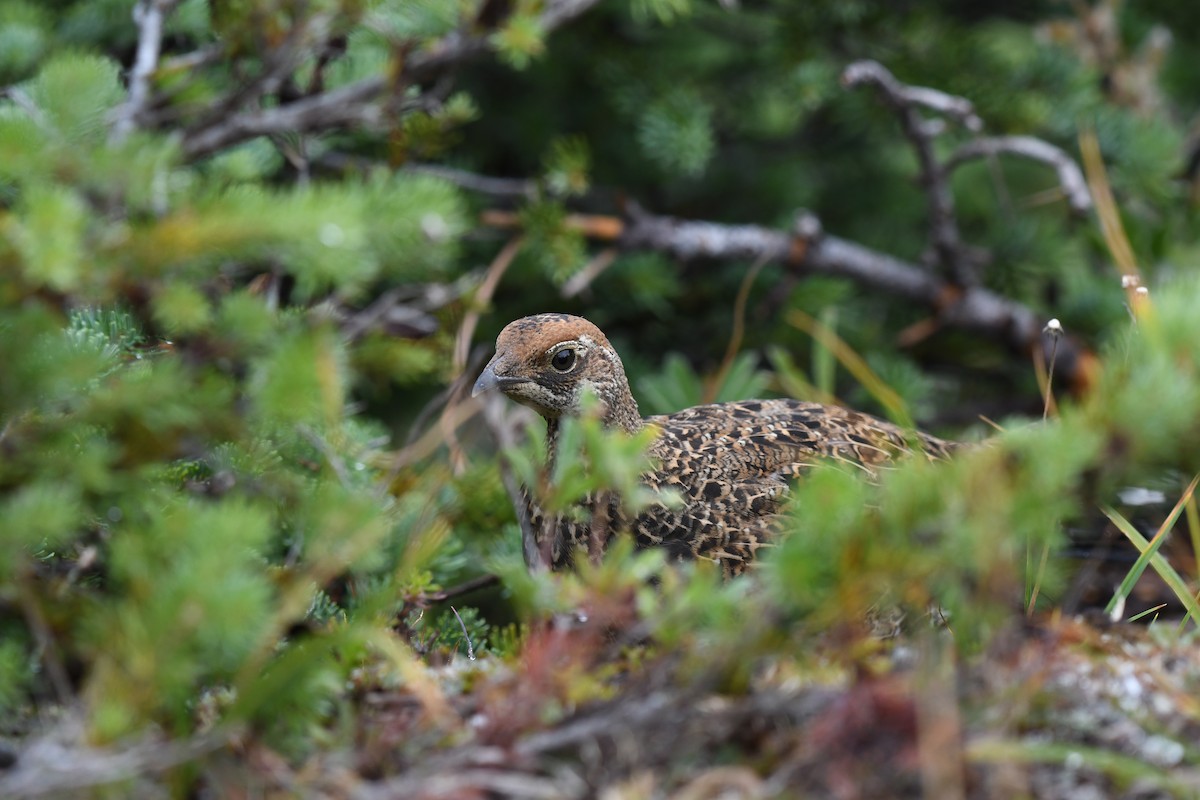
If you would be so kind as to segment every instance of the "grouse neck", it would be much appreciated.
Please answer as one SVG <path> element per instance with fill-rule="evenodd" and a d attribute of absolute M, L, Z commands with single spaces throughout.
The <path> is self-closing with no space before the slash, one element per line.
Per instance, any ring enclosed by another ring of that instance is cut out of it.
<path fill-rule="evenodd" d="M 639 433 L 645 426 L 645 422 L 640 415 L 637 403 L 625 382 L 623 387 L 625 392 L 618 392 L 615 398 L 602 398 L 605 410 L 602 422 L 606 428 L 620 430 L 631 435 Z M 561 418 L 545 416 L 547 451 L 552 466 L 556 454 Z"/>
<path fill-rule="evenodd" d="M 636 401 L 632 395 L 627 382 L 622 375 L 622 379 L 617 388 L 616 396 L 610 399 L 606 398 L 606 411 L 603 421 L 606 427 L 618 429 L 632 435 L 641 431 L 645 424 L 640 414 Z"/>

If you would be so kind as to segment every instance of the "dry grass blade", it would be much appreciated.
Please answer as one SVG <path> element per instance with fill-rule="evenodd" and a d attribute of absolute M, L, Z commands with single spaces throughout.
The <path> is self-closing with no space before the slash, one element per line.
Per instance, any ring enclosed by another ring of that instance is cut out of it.
<path fill-rule="evenodd" d="M 1147 541 L 1125 517 L 1115 510 L 1106 506 L 1102 507 L 1103 512 L 1140 551 L 1140 556 L 1130 569 L 1105 610 L 1110 614 L 1128 596 L 1148 565 L 1153 565 L 1154 569 L 1178 597 L 1190 616 L 1195 619 L 1200 619 L 1200 609 L 1194 596 L 1181 576 L 1158 552 L 1168 533 L 1172 528 L 1200 482 L 1200 473 L 1191 482 L 1180 499 L 1159 528 L 1152 540 Z"/>
<path fill-rule="evenodd" d="M 741 282 L 734 304 L 734 312 L 731 333 L 723 359 L 718 372 L 708 381 L 704 391 L 703 402 L 708 403 L 714 402 L 716 396 L 727 377 L 741 346 L 744 337 L 745 323 L 745 310 L 751 286 L 767 261 L 761 256 L 749 269 Z"/>
<path fill-rule="evenodd" d="M 524 237 L 519 235 L 512 238 L 492 261 L 474 297 L 474 304 L 465 315 L 457 331 L 453 356 L 453 371 L 456 378 L 445 408 L 439 418 L 439 427 L 449 452 L 449 458 L 456 474 L 461 474 L 466 465 L 466 457 L 456 435 L 457 425 L 454 421 L 455 412 L 469 385 L 464 376 L 469 357 L 470 346 L 481 314 L 480 309 L 489 304 L 502 278 L 524 245 Z"/>
<path fill-rule="evenodd" d="M 1196 575 L 1200 578 L 1200 511 L 1194 494 L 1187 502 L 1185 509 L 1188 526 L 1189 536 L 1195 560 L 1195 567 Z"/>
<path fill-rule="evenodd" d="M 1119 210 L 1109 184 L 1097 135 L 1091 130 L 1083 130 L 1078 138 L 1088 185 L 1092 195 L 1105 243 L 1123 277 L 1122 285 L 1126 292 L 1129 306 L 1136 319 L 1146 302 L 1142 280 L 1134 252 L 1122 223 Z"/>
<path fill-rule="evenodd" d="M 1029 598 L 1027 603 L 1026 616 L 1031 618 L 1034 613 L 1042 582 L 1044 578 L 1050 550 L 1050 546 L 1048 543 L 1043 546 L 1038 567 L 1033 584 L 1029 592 Z M 1029 560 L 1031 553 L 1027 551 L 1027 571 L 1029 564 Z"/>
<path fill-rule="evenodd" d="M 523 246 L 524 240 L 523 236 L 515 236 L 502 249 L 493 260 L 485 274 L 484 278 L 474 296 L 474 307 L 465 315 L 456 335 L 454 354 L 454 370 L 456 375 L 465 369 L 471 341 L 480 316 L 480 308 L 489 304 L 501 279 Z"/>
<path fill-rule="evenodd" d="M 875 373 L 861 356 L 834 332 L 813 317 L 795 308 L 787 314 L 787 322 L 816 339 L 835 356 L 838 360 L 869 393 L 883 406 L 894 421 L 906 428 L 914 428 L 911 417 L 902 398 Z"/>
<path fill-rule="evenodd" d="M 1129 618 L 1127 622 L 1135 622 L 1144 617 L 1156 614 L 1167 606 L 1167 603 L 1162 603 L 1145 610 Z"/>

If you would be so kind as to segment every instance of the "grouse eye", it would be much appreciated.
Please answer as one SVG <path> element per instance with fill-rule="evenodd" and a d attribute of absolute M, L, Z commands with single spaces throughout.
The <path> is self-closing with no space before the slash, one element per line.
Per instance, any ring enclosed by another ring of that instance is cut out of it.
<path fill-rule="evenodd" d="M 551 362 L 552 367 L 561 372 L 567 372 L 575 365 L 576 359 L 576 353 L 574 349 L 570 348 L 563 348 L 555 353 L 552 357 Z"/>

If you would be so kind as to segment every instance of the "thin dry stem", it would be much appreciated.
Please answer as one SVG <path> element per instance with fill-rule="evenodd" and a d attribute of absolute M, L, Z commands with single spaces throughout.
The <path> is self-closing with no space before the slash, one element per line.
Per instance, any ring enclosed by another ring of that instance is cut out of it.
<path fill-rule="evenodd" d="M 1088 184 L 1093 198 L 1105 243 L 1118 269 L 1124 277 L 1122 284 L 1126 291 L 1129 307 L 1136 317 L 1142 301 L 1137 294 L 1137 289 L 1142 286 L 1142 278 L 1132 246 L 1125 231 L 1116 202 L 1109 183 L 1098 139 L 1093 130 L 1083 130 L 1079 136 L 1079 143 Z"/>
<path fill-rule="evenodd" d="M 705 386 L 703 403 L 714 402 L 716 394 L 724 383 L 741 348 L 745 330 L 745 313 L 751 286 L 766 263 L 765 257 L 760 257 L 750 268 L 741 281 L 735 301 L 731 333 L 720 367 Z"/>

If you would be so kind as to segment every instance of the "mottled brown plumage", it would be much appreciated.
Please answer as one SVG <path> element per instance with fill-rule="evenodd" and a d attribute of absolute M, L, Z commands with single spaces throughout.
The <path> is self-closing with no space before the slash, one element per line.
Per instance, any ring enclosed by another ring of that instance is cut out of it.
<path fill-rule="evenodd" d="M 660 432 L 649 451 L 659 467 L 642 478 L 651 488 L 675 490 L 684 500 L 681 506 L 654 505 L 635 515 L 624 512 L 618 497 L 591 501 L 591 520 L 554 519 L 547 522 L 536 503 L 527 497 L 530 524 L 540 540 L 539 547 L 554 567 L 570 566 L 576 549 L 595 552 L 624 530 L 633 534 L 639 547 L 664 546 L 676 555 L 717 560 L 727 574 L 738 574 L 753 560 L 756 550 L 769 543 L 789 483 L 818 461 L 832 459 L 854 464 L 870 470 L 918 446 L 930 459 L 945 456 L 954 445 L 922 433 L 912 433 L 874 417 L 838 407 L 786 399 L 761 400 L 702 405 L 669 415 L 641 418 L 620 359 L 603 333 L 586 319 L 564 314 L 540 314 L 512 322 L 498 336 L 496 353 L 476 382 L 473 394 L 496 388 L 545 417 L 552 458 L 561 417 L 577 415 L 589 389 L 601 402 L 602 420 L 609 426 L 634 434 L 649 425 Z"/>

